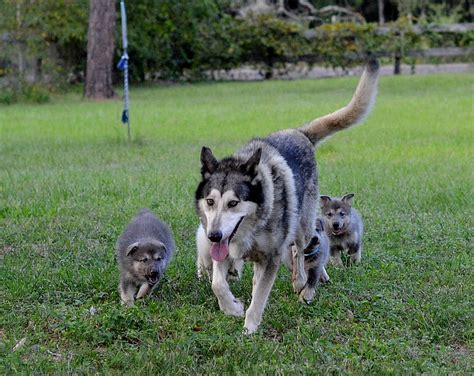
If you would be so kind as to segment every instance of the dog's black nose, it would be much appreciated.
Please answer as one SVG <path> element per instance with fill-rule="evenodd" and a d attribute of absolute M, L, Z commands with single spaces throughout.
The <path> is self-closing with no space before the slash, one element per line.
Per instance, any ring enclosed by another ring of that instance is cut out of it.
<path fill-rule="evenodd" d="M 339 227 L 339 223 L 333 223 L 333 227 L 336 231 Z"/>
<path fill-rule="evenodd" d="M 211 240 L 211 242 L 219 242 L 222 238 L 222 232 L 220 231 L 212 231 L 214 232 L 210 232 L 208 236 L 209 240 Z"/>

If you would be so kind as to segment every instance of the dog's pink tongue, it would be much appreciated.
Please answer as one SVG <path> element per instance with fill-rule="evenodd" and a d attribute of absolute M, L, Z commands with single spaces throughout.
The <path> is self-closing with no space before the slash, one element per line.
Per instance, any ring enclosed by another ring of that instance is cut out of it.
<path fill-rule="evenodd" d="M 228 255 L 229 251 L 227 243 L 227 239 L 223 241 L 218 243 L 212 243 L 210 251 L 212 259 L 213 259 L 218 262 L 225 260 Z"/>

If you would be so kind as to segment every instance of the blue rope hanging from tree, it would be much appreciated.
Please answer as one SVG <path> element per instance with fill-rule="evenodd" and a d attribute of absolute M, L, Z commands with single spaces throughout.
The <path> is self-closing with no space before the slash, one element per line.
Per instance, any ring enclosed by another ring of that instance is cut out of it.
<path fill-rule="evenodd" d="M 124 108 L 122 114 L 122 123 L 128 125 L 128 142 L 131 143 L 131 132 L 129 114 L 129 96 L 128 73 L 128 63 L 129 59 L 127 51 L 128 47 L 127 32 L 127 25 L 125 5 L 123 0 L 120 2 L 121 12 L 122 40 L 123 44 L 123 53 L 117 67 L 124 72 Z"/>

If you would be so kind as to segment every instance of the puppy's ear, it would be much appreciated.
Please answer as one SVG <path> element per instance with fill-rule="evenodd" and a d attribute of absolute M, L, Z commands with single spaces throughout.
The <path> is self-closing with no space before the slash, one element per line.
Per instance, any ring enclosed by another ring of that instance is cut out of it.
<path fill-rule="evenodd" d="M 214 157 L 210 148 L 203 146 L 201 152 L 201 162 L 202 166 L 201 171 L 203 178 L 207 178 L 215 172 L 218 166 L 218 162 L 215 157 Z"/>
<path fill-rule="evenodd" d="M 322 195 L 320 197 L 320 201 L 321 207 L 323 207 L 328 204 L 331 200 L 331 197 L 330 196 Z"/>
<path fill-rule="evenodd" d="M 154 240 L 151 241 L 153 245 L 156 249 L 162 250 L 165 254 L 167 252 L 167 248 L 166 248 L 165 244 L 160 241 L 152 239 Z"/>
<path fill-rule="evenodd" d="M 139 249 L 140 242 L 135 242 L 127 247 L 126 252 L 126 256 L 130 256 L 134 254 L 133 253 Z"/>
<path fill-rule="evenodd" d="M 258 148 L 253 154 L 247 161 L 244 165 L 244 169 L 245 173 L 249 175 L 253 178 L 257 175 L 257 168 L 261 158 L 262 150 L 261 148 Z"/>
<path fill-rule="evenodd" d="M 348 194 L 347 194 L 343 196 L 341 200 L 345 203 L 349 205 L 352 205 L 352 200 L 354 196 L 354 194 L 352 193 Z"/>

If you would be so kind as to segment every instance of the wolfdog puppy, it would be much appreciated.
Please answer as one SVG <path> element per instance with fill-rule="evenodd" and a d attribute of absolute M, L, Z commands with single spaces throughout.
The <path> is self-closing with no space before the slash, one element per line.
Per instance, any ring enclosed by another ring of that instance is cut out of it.
<path fill-rule="evenodd" d="M 326 226 L 327 231 L 329 235 L 331 260 L 335 265 L 342 266 L 341 251 L 347 250 L 350 257 L 351 263 L 357 263 L 361 261 L 362 246 L 363 224 L 361 217 L 357 210 L 352 207 L 352 200 L 355 195 L 351 193 L 345 195 L 339 199 L 324 195 L 320 197 L 321 201 L 321 210 Z"/>
<path fill-rule="evenodd" d="M 133 305 L 135 294 L 137 299 L 144 297 L 150 294 L 157 285 L 164 273 L 175 249 L 175 245 L 173 237 L 169 227 L 155 216 L 149 209 L 142 209 L 139 213 L 130 223 L 117 241 L 117 256 L 121 274 L 119 289 L 122 304 Z"/>
<path fill-rule="evenodd" d="M 300 294 L 300 299 L 308 303 L 312 302 L 314 298 L 316 286 L 320 281 L 325 282 L 329 282 L 329 277 L 325 270 L 329 257 L 329 240 L 324 228 L 324 222 L 319 218 L 316 223 L 316 227 L 314 235 L 304 250 L 304 267 L 307 274 L 307 281 L 305 286 Z M 292 250 L 295 255 L 296 252 L 296 248 L 295 250 L 294 245 Z"/>

